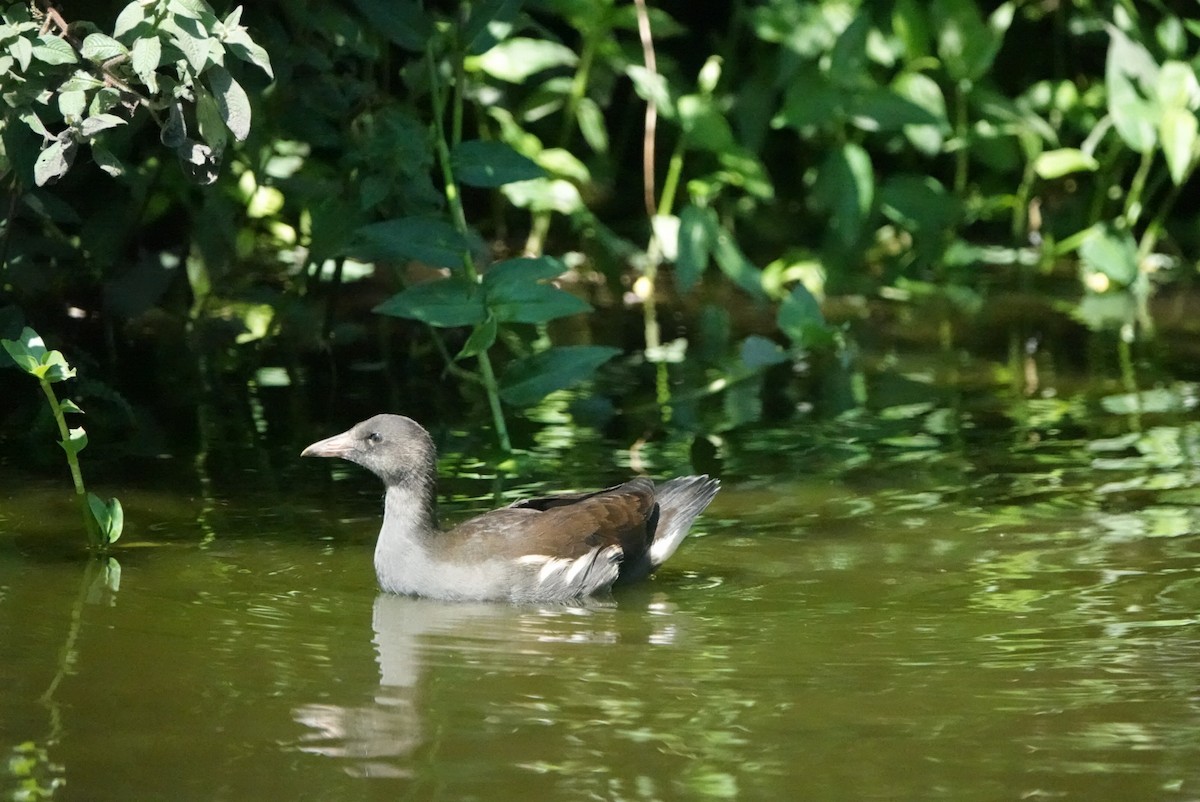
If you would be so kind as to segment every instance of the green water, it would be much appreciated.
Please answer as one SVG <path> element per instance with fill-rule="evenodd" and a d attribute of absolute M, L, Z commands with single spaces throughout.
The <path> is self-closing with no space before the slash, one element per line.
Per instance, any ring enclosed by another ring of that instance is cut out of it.
<path fill-rule="evenodd" d="M 166 462 L 160 476 L 119 487 L 129 522 L 116 574 L 79 557 L 76 511 L 63 503 L 60 483 L 8 465 L 0 470 L 0 744 L 8 764 L 0 780 L 5 796 L 70 800 L 656 799 L 1193 800 L 1200 798 L 1200 459 L 1195 385 L 1170 379 L 1130 388 L 1114 378 L 1044 377 L 1037 393 L 1015 381 L 1003 359 L 883 358 L 864 375 L 873 405 L 854 413 L 732 428 L 710 442 L 725 487 L 671 563 L 652 581 L 586 607 L 450 604 L 378 595 L 370 563 L 380 495 L 373 478 L 331 462 L 298 460 L 298 448 L 324 431 L 293 432 L 223 460 Z M 687 470 L 692 437 L 665 437 L 631 454 L 622 442 L 558 423 L 544 426 L 524 482 L 493 481 L 482 466 L 445 458 L 468 476 L 448 484 L 445 517 L 453 518 L 529 491 L 606 484 L 641 464 L 654 473 Z"/>

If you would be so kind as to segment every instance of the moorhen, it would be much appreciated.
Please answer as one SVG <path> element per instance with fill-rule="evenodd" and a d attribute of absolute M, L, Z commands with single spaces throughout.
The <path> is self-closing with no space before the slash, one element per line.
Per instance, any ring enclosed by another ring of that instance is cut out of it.
<path fill-rule="evenodd" d="M 569 600 L 607 591 L 615 584 L 644 578 L 671 556 L 693 522 L 716 494 L 720 482 L 705 475 L 676 478 L 657 486 L 647 478 L 638 478 L 601 491 L 532 498 L 474 517 L 445 532 L 439 529 L 436 512 L 436 449 L 428 432 L 412 419 L 383 413 L 360 423 L 349 430 L 306 447 L 301 456 L 341 457 L 368 469 L 381 478 L 386 486 L 384 517 L 374 556 L 379 585 L 388 592 L 446 599 L 541 601 Z"/>

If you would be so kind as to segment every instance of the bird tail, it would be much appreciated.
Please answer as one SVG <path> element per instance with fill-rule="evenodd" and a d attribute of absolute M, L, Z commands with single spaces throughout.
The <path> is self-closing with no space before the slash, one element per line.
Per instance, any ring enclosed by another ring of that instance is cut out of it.
<path fill-rule="evenodd" d="M 649 547 L 650 571 L 654 570 L 670 557 L 687 534 L 693 522 L 715 497 L 720 485 L 719 481 L 706 475 L 676 478 L 657 486 L 655 495 L 659 508 L 659 518 L 654 540 Z"/>

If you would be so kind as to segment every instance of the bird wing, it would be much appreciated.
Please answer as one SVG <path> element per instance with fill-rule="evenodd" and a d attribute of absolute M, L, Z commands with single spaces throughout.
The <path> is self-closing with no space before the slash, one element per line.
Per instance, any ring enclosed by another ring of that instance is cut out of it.
<path fill-rule="evenodd" d="M 643 554 L 652 540 L 659 516 L 652 483 L 649 479 L 637 478 L 621 485 L 590 493 L 563 494 L 529 499 L 467 520 L 442 535 L 449 549 L 464 557 L 473 555 L 517 559 L 530 555 L 543 555 L 562 558 L 577 558 L 602 546 L 619 545 L 627 558 Z"/>

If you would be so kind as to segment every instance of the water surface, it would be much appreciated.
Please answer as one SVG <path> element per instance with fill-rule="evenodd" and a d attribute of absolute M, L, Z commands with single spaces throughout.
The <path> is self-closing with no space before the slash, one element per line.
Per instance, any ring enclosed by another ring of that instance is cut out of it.
<path fill-rule="evenodd" d="M 1111 383 L 1058 394 L 1026 393 L 983 364 L 958 364 L 952 375 L 901 360 L 868 377 L 904 390 L 873 395 L 874 407 L 830 418 L 744 425 L 721 435 L 714 449 L 725 487 L 671 563 L 652 581 L 586 605 L 451 604 L 380 595 L 370 565 L 380 502 L 375 480 L 351 468 L 294 457 L 312 431 L 197 472 L 193 463 L 167 464 L 158 478 L 120 487 L 130 526 L 112 566 L 80 558 L 75 511 L 63 503 L 59 482 L 12 465 L 0 466 L 0 683 L 0 746 L 8 752 L 3 793 L 17 799 L 107 800 L 384 799 L 1181 799 L 1200 799 L 1200 526 L 1200 437 L 1190 384 L 1161 385 L 1176 401 L 1159 408 Z M 447 485 L 445 517 L 454 518 L 528 491 L 607 484 L 637 464 L 660 474 L 688 471 L 689 437 L 650 442 L 635 456 L 596 432 L 548 429 L 521 481 L 492 479 L 484 466 L 447 455 L 465 477 Z"/>

